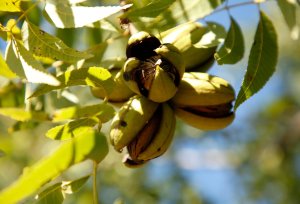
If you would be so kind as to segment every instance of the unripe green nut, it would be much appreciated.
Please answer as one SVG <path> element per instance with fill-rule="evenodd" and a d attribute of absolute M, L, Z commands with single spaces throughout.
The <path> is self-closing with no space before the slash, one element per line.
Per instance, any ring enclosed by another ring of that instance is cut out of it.
<path fill-rule="evenodd" d="M 110 70 L 110 71 L 114 80 L 114 86 L 112 92 L 111 92 L 107 94 L 105 90 L 101 87 L 91 87 L 91 93 L 96 97 L 101 99 L 105 99 L 106 98 L 109 102 L 116 103 L 122 103 L 126 101 L 132 96 L 134 95 L 134 92 L 129 89 L 125 83 L 122 75 L 122 69 L 114 68 Z"/>
<path fill-rule="evenodd" d="M 150 119 L 152 117 L 158 106 L 158 103 L 153 102 L 142 96 L 133 96 L 130 100 L 123 105 L 114 117 L 112 121 L 109 137 L 111 143 L 117 151 L 121 151 L 125 147 L 134 139 L 139 132 Z"/>
<path fill-rule="evenodd" d="M 172 98 L 171 102 L 175 111 L 175 114 L 185 122 L 190 125 L 199 129 L 204 130 L 215 130 L 224 128 L 232 122 L 234 118 L 234 112 L 232 112 L 232 102 L 234 101 L 235 97 L 234 89 L 232 87 L 227 81 L 219 77 L 214 76 L 204 73 L 185 73 L 176 95 Z"/>
<path fill-rule="evenodd" d="M 206 66 L 210 64 L 215 60 L 213 56 L 217 47 L 218 46 L 209 47 L 199 46 L 199 42 L 200 42 L 202 38 L 208 31 L 207 27 L 202 24 L 198 22 L 188 22 L 175 27 L 164 32 L 160 34 L 163 43 L 170 43 L 177 47 L 182 54 L 183 58 L 185 62 L 186 70 L 191 70 L 195 69 L 202 72 L 206 71 L 211 66 Z"/>

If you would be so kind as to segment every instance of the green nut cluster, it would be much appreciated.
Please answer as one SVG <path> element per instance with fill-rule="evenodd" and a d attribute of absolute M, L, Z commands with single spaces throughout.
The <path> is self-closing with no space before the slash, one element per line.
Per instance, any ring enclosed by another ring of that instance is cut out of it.
<path fill-rule="evenodd" d="M 160 156 L 166 152 L 173 139 L 176 126 L 176 116 L 181 119 L 185 123 L 201 130 L 217 130 L 227 127 L 234 120 L 234 113 L 232 110 L 232 104 L 235 99 L 234 88 L 224 79 L 201 72 L 185 72 L 185 64 L 192 68 L 197 67 L 201 69 L 206 62 L 210 60 L 215 48 L 211 49 L 196 49 L 189 38 L 201 38 L 206 29 L 200 24 L 196 23 L 188 23 L 165 32 L 163 38 L 167 41 L 172 42 L 172 44 L 163 44 L 155 37 L 145 32 L 140 32 L 131 36 L 129 40 L 126 52 L 127 58 L 122 70 L 112 72 L 115 78 L 116 86 L 115 91 L 108 96 L 106 96 L 110 102 L 120 101 L 125 102 L 114 117 L 111 125 L 109 137 L 111 143 L 116 151 L 121 152 L 126 149 L 126 155 L 124 160 L 124 164 L 129 167 L 139 167 L 144 164 L 153 159 Z M 104 94 L 97 90 L 93 90 L 94 95 L 103 98 Z"/>
<path fill-rule="evenodd" d="M 140 32 L 131 36 L 129 40 L 126 52 L 127 58 L 128 58 L 124 66 L 123 72 L 124 81 L 131 90 L 137 94 L 142 95 L 155 102 L 165 102 L 174 96 L 176 92 L 185 69 L 184 61 L 179 50 L 174 46 L 170 44 L 161 44 L 157 38 L 145 32 Z"/>

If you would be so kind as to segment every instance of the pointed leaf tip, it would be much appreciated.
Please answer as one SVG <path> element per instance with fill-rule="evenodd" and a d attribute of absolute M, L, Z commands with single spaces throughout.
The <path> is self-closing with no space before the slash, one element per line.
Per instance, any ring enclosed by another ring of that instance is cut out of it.
<path fill-rule="evenodd" d="M 236 102 L 234 107 L 235 111 L 241 104 L 252 96 L 256 93 L 261 89 L 262 89 L 274 72 L 276 67 L 278 55 L 277 34 L 271 20 L 261 11 L 260 14 L 260 19 L 255 35 L 254 41 L 250 51 L 250 54 L 247 68 L 242 85 L 238 94 Z"/>
<path fill-rule="evenodd" d="M 231 25 L 227 35 L 224 43 L 217 53 L 214 56 L 218 63 L 219 64 L 234 64 L 241 60 L 243 58 L 244 52 L 244 42 L 242 33 L 240 28 L 236 21 L 231 17 Z"/>

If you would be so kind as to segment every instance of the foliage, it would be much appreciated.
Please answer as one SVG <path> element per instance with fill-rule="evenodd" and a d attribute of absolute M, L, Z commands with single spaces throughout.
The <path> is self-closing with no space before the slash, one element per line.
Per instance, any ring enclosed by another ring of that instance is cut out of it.
<path fill-rule="evenodd" d="M 194 45 L 209 48 L 218 47 L 213 56 L 219 65 L 236 64 L 248 56 L 248 65 L 234 105 L 235 111 L 243 103 L 261 90 L 276 71 L 278 57 L 278 39 L 273 20 L 258 6 L 259 20 L 251 47 L 246 47 L 243 29 L 229 10 L 234 7 L 242 7 L 248 4 L 265 4 L 269 1 L 251 1 L 229 5 L 228 0 L 145 0 L 121 1 L 120 5 L 114 1 L 62 0 L 29 1 L 25 0 L 5 0 L 0 2 L 0 37 L 6 42 L 5 55 L 0 55 L 0 73 L 1 77 L 0 100 L 0 114 L 11 119 L 8 133 L 0 134 L 14 134 L 19 131 L 34 130 L 41 126 L 47 126 L 46 131 L 39 137 L 59 143 L 59 147 L 33 164 L 29 162 L 24 164 L 25 169 L 18 179 L 0 192 L 0 203 L 16 203 L 34 200 L 39 203 L 63 203 L 68 194 L 76 193 L 89 178 L 92 173 L 63 181 L 62 176 L 76 164 L 92 160 L 96 166 L 105 158 L 109 159 L 112 153 L 108 151 L 105 129 L 115 114 L 115 108 L 105 100 L 100 101 L 91 95 L 90 88 L 98 87 L 104 90 L 106 96 L 113 92 L 115 83 L 110 68 L 120 68 L 124 64 L 126 44 L 132 30 L 143 30 L 158 36 L 180 24 L 192 21 L 202 21 L 207 27 L 208 31 L 200 44 L 194 43 Z M 294 39 L 299 28 L 296 12 L 298 8 L 296 1 L 276 0 L 284 19 Z M 205 19 L 222 11 L 227 11 L 230 24 L 226 37 L 224 35 L 224 27 L 217 22 L 211 22 Z M 292 157 L 289 151 L 275 145 L 270 151 Z M 198 198 L 191 196 L 195 193 L 183 184 L 183 188 L 193 199 L 186 199 L 190 202 L 201 202 Z M 0 159 L 4 158 L 12 151 L 0 148 Z M 108 169 L 116 171 L 109 162 L 103 171 L 106 176 Z M 134 183 L 136 191 L 142 194 L 146 186 L 140 189 L 138 184 Z M 93 174 L 93 186 L 95 191 L 96 174 Z M 128 190 L 120 181 L 120 185 L 124 192 Z M 246 56 L 246 48 L 250 48 L 250 55 Z M 107 180 L 114 178 L 104 176 L 100 179 Z M 152 193 L 158 197 L 159 193 L 152 189 Z M 118 173 L 114 172 L 114 176 L 119 177 Z M 136 175 L 142 180 L 143 175 Z M 128 196 L 131 200 L 135 196 Z"/>

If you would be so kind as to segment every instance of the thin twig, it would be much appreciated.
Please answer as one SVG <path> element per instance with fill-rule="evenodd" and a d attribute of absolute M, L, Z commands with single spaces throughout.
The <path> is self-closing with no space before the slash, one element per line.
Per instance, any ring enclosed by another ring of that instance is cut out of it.
<path fill-rule="evenodd" d="M 18 17 L 20 18 L 18 18 L 13 26 L 11 26 L 11 33 L 13 28 L 22 18 L 24 18 L 26 16 L 29 11 L 38 5 L 38 2 L 39 4 L 41 0 L 36 1 L 33 5 L 32 5 L 25 11 L 23 12 L 21 16 Z"/>

